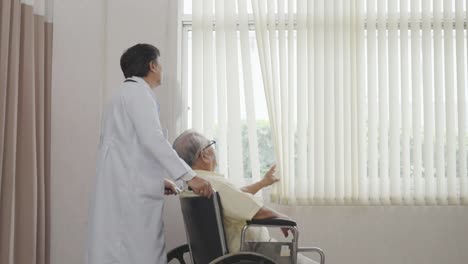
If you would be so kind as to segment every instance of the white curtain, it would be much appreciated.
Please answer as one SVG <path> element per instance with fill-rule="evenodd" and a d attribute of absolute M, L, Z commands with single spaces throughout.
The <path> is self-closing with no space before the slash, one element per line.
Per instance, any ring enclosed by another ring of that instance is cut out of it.
<path fill-rule="evenodd" d="M 281 180 L 272 191 L 272 201 L 287 204 L 468 204 L 467 140 L 466 31 L 466 2 L 461 0 L 398 0 L 252 0 L 256 34 L 266 97 Z"/>
<path fill-rule="evenodd" d="M 249 34 L 247 8 L 247 0 L 230 1 L 218 0 L 211 1 L 199 0 L 193 0 L 192 31 L 192 127 L 210 138 L 217 139 L 217 152 L 219 171 L 226 174 L 229 178 L 238 183 L 244 183 L 244 173 L 242 136 L 241 131 L 243 122 L 247 125 L 248 148 L 253 180 L 258 180 L 260 172 L 254 101 L 251 66 L 252 62 L 249 45 Z M 245 121 L 241 116 L 241 104 L 244 104 L 246 110 Z"/>

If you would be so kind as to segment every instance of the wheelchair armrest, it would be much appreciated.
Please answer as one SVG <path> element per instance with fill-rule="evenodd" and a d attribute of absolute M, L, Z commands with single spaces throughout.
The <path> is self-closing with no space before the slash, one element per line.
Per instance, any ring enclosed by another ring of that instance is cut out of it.
<path fill-rule="evenodd" d="M 297 225 L 295 221 L 291 219 L 283 218 L 272 218 L 268 219 L 252 219 L 251 221 L 247 221 L 247 225 L 253 225 L 251 224 L 257 225 L 261 225 L 280 226 L 288 226 L 293 227 Z"/>
<path fill-rule="evenodd" d="M 184 258 L 184 254 L 190 252 L 190 250 L 188 244 L 184 244 L 180 246 L 173 249 L 168 252 L 167 257 L 167 262 L 169 262 L 174 259 L 176 259 L 178 260 L 180 264 L 186 264 Z"/>

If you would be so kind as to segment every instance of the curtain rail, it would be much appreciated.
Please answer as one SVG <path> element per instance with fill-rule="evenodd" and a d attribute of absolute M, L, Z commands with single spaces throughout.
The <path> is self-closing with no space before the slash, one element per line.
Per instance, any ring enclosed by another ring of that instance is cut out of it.
<path fill-rule="evenodd" d="M 184 16 L 184 19 L 180 22 L 182 22 L 182 26 L 189 29 L 190 30 L 192 26 L 193 22 L 192 21 L 188 16 Z M 253 30 L 254 28 L 254 20 L 252 20 L 249 14 L 248 27 L 249 25 L 249 30 Z M 214 19 L 212 23 L 213 30 L 217 29 L 216 28 L 216 22 Z M 452 28 L 456 30 L 456 21 L 452 21 Z M 463 25 L 464 23 L 464 28 L 466 31 L 468 23 L 468 22 L 464 20 Z M 423 23 L 421 20 L 420 22 L 418 22 L 420 30 L 421 28 L 422 30 Z M 412 22 L 408 22 L 408 29 L 411 29 Z M 294 29 L 298 28 L 297 27 L 297 23 L 295 19 L 294 22 Z M 400 29 L 402 23 L 398 23 L 396 28 Z M 441 23 L 441 27 L 444 28 L 445 23 L 443 20 Z M 367 23 L 365 20 L 364 27 L 366 30 L 367 28 Z M 431 28 L 434 28 L 434 22 L 431 21 Z M 276 20 L 275 26 L 278 27 L 278 24 L 279 26 L 278 20 Z M 289 26 L 288 25 L 287 20 L 285 23 L 285 27 Z M 239 22 L 236 22 L 236 26 L 239 27 Z M 386 28 L 388 29 L 388 21 L 386 24 Z M 378 27 L 378 23 L 376 23 L 376 28 Z"/>

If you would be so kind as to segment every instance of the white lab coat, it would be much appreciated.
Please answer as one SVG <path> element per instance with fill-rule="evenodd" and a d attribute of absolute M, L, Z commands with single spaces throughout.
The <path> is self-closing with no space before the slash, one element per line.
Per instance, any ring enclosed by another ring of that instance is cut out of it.
<path fill-rule="evenodd" d="M 171 178 L 175 180 L 184 175 L 195 175 L 188 165 L 180 159 L 165 137 L 159 121 L 158 108 L 155 96 L 148 85 L 142 78 L 132 77 L 135 82 L 125 82 L 106 108 L 103 116 L 100 143 L 98 149 L 97 171 L 95 180 L 94 191 L 90 202 L 87 253 L 87 264 L 158 264 L 167 263 L 163 227 L 164 187 L 164 178 Z"/>

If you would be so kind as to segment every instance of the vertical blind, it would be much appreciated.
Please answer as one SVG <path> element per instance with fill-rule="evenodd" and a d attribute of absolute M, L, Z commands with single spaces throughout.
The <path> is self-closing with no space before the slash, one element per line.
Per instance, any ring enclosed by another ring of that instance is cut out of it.
<path fill-rule="evenodd" d="M 253 180 L 258 180 L 260 171 L 255 108 L 251 64 L 251 57 L 249 43 L 249 29 L 247 9 L 247 0 L 231 1 L 217 0 L 211 1 L 193 0 L 192 49 L 192 95 L 192 120 L 193 128 L 203 133 L 208 137 L 217 139 L 218 161 L 219 171 L 227 174 L 229 178 L 239 183 L 243 182 L 244 176 L 243 151 L 241 133 L 242 126 L 241 113 L 241 104 L 245 105 L 249 157 Z"/>
<path fill-rule="evenodd" d="M 255 31 L 266 99 L 281 182 L 274 187 L 272 193 L 273 201 L 285 204 L 389 204 L 401 205 L 468 204 L 467 142 L 468 138 L 467 115 L 466 57 L 467 53 L 466 32 L 466 1 L 460 0 L 314 0 L 251 0 L 253 15 L 253 30 Z M 206 18 L 204 11 L 211 1 L 194 1 L 193 31 L 194 39 L 193 53 L 194 57 L 194 93 L 211 86 L 199 81 L 208 69 L 215 71 L 219 111 L 227 111 L 215 121 L 221 129 L 226 129 L 225 138 L 229 151 L 220 156 L 229 157 L 229 174 L 240 170 L 239 157 L 232 156 L 242 154 L 235 144 L 239 144 L 239 122 L 238 109 L 240 82 L 248 82 L 249 53 L 242 48 L 239 54 L 233 36 L 236 32 L 247 33 L 245 1 L 215 1 L 216 63 L 211 69 L 206 63 L 214 61 L 205 46 L 195 45 L 196 38 L 202 39 L 201 23 L 195 23 Z M 194 115 L 207 119 L 206 111 L 201 110 L 207 103 L 198 98 L 198 110 L 194 107 Z M 208 122 L 196 121 L 193 126 L 204 124 L 203 131 L 207 131 Z M 213 29 L 211 24 L 202 31 L 212 36 Z M 236 65 L 241 65 L 243 72 L 237 71 Z M 244 85 L 245 91 L 251 89 Z M 242 37 L 238 44 L 242 46 Z"/>

